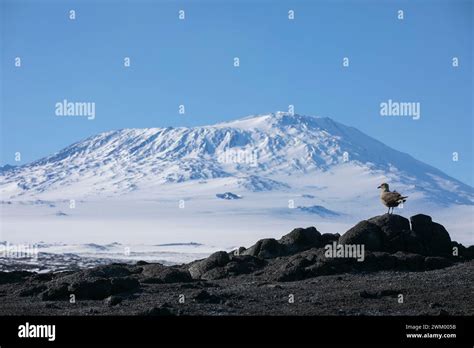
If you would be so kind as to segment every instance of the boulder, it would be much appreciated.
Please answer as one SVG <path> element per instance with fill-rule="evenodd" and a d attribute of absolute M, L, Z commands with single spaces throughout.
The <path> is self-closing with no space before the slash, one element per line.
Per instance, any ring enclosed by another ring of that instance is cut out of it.
<path fill-rule="evenodd" d="M 409 220 L 399 215 L 393 214 L 386 214 L 378 216 L 368 219 L 367 221 L 377 225 L 389 240 L 393 238 L 392 237 L 404 232 L 405 231 L 410 231 L 410 225 Z"/>
<path fill-rule="evenodd" d="M 80 272 L 87 278 L 94 277 L 102 278 L 106 278 L 125 277 L 131 275 L 132 273 L 126 264 L 111 264 L 109 265 L 104 265 L 95 267 L 91 269 L 87 269 Z"/>
<path fill-rule="evenodd" d="M 380 227 L 373 222 L 365 221 L 361 221 L 355 226 L 350 229 L 339 238 L 339 244 L 363 244 L 366 250 L 378 251 L 383 250 L 384 242 L 384 235 Z"/>
<path fill-rule="evenodd" d="M 421 214 L 410 217 L 412 228 L 411 230 L 409 220 L 401 216 L 392 214 L 385 214 L 360 222 L 355 226 L 349 230 L 339 238 L 339 243 L 344 244 L 364 244 L 366 250 L 375 251 L 395 252 L 400 251 L 428 256 L 448 256 L 452 251 L 452 244 L 448 233 L 442 225 L 432 222 L 431 217 Z"/>
<path fill-rule="evenodd" d="M 471 246 L 467 248 L 463 245 L 460 243 L 453 241 L 451 243 L 451 253 L 450 257 L 454 259 L 455 260 L 470 260 L 474 259 L 474 246 Z"/>
<path fill-rule="evenodd" d="M 202 275 L 214 268 L 225 266 L 230 260 L 229 254 L 223 251 L 219 251 L 214 253 L 207 258 L 202 260 L 191 263 L 188 269 L 190 274 L 193 279 L 201 279 Z"/>
<path fill-rule="evenodd" d="M 280 244 L 284 246 L 287 254 L 292 254 L 313 248 L 318 248 L 323 246 L 321 233 L 314 227 L 309 227 L 307 228 L 297 228 L 292 231 L 288 234 L 283 236 L 279 241 Z"/>
<path fill-rule="evenodd" d="M 247 249 L 244 247 L 239 247 L 238 249 L 234 250 L 229 253 L 229 256 L 236 256 L 243 255 L 243 252 Z"/>
<path fill-rule="evenodd" d="M 140 285 L 137 279 L 130 277 L 126 277 L 122 278 L 113 278 L 110 280 L 111 286 L 111 294 L 116 294 L 120 293 L 127 292 L 137 289 Z"/>
<path fill-rule="evenodd" d="M 90 300 L 100 300 L 104 299 L 112 294 L 112 285 L 110 279 L 98 278 L 93 279 L 80 281 L 73 283 L 68 286 L 68 291 L 70 294 L 74 294 L 77 299 Z"/>
<path fill-rule="evenodd" d="M 265 265 L 265 263 L 262 259 L 248 255 L 241 255 L 237 256 L 233 256 L 228 264 L 225 265 L 226 274 L 231 276 L 236 275 L 245 274 L 253 272 L 259 269 Z"/>
<path fill-rule="evenodd" d="M 368 220 L 367 221 L 372 223 L 379 227 L 383 235 L 383 244 L 382 251 L 396 252 L 397 251 L 405 251 L 414 253 L 418 253 L 422 252 L 422 247 L 417 237 L 410 229 L 410 225 L 409 220 L 399 215 L 391 214 L 386 214 L 374 217 Z"/>
<path fill-rule="evenodd" d="M 261 268 L 265 265 L 265 261 L 263 259 L 248 255 L 241 255 L 237 256 L 231 256 L 230 261 L 223 266 L 217 266 L 210 269 L 200 274 L 199 278 L 205 280 L 213 280 L 250 273 L 255 271 Z"/>
<path fill-rule="evenodd" d="M 248 255 L 264 259 L 271 259 L 283 256 L 295 254 L 312 248 L 318 248 L 323 246 L 323 239 L 321 235 L 315 227 L 310 227 L 306 228 L 297 228 L 290 232 L 289 234 L 285 235 L 278 241 L 272 238 L 264 239 L 260 240 L 255 244 L 247 249 L 242 251 L 239 255 Z M 325 238 L 327 240 L 332 240 L 336 238 L 336 235 L 331 235 L 327 234 Z"/>
<path fill-rule="evenodd" d="M 187 270 L 171 266 L 169 267 L 159 264 L 151 264 L 143 266 L 142 277 L 142 283 L 178 283 L 189 282 L 193 280 L 189 271 Z"/>
<path fill-rule="evenodd" d="M 424 249 L 422 254 L 433 256 L 452 255 L 452 246 L 449 234 L 443 226 L 432 221 L 431 217 L 421 214 L 410 217 L 410 219 L 413 231 L 420 240 Z"/>
<path fill-rule="evenodd" d="M 269 259 L 284 255 L 285 253 L 285 249 L 279 242 L 272 238 L 267 238 L 269 239 L 264 239 L 260 240 L 254 245 L 242 252 L 242 255 L 247 255 L 256 257 L 264 259 Z"/>

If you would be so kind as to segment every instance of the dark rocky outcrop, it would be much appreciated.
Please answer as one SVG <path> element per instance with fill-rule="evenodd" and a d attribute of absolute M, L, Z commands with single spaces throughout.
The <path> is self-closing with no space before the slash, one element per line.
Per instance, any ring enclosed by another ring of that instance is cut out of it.
<path fill-rule="evenodd" d="M 242 274 L 248 274 L 264 266 L 265 262 L 262 258 L 249 255 L 235 255 L 231 253 L 230 255 L 224 252 L 216 252 L 207 258 L 190 264 L 188 269 L 193 279 L 202 279 L 207 280 L 220 279 L 231 276 L 236 276 Z"/>
<path fill-rule="evenodd" d="M 472 247 L 467 248 L 451 240 L 448 233 L 443 226 L 432 221 L 431 217 L 421 214 L 411 217 L 410 221 L 402 216 L 385 214 L 360 222 L 341 236 L 337 234 L 322 234 L 314 227 L 295 229 L 278 240 L 272 238 L 262 239 L 247 249 L 242 247 L 230 253 L 218 252 L 205 259 L 189 264 L 188 269 L 193 279 L 215 280 L 253 272 L 264 267 L 263 277 L 271 280 L 282 281 L 291 281 L 326 275 L 349 272 L 389 270 L 406 271 L 421 271 L 449 267 L 453 262 L 472 259 Z M 325 246 L 333 243 L 344 246 L 364 245 L 364 260 L 357 261 L 354 257 L 334 257 L 325 255 Z M 453 246 L 459 249 L 459 256 L 453 258 L 452 251 Z"/>
<path fill-rule="evenodd" d="M 244 255 L 249 255 L 264 259 L 272 259 L 277 257 L 290 255 L 313 248 L 322 247 L 325 243 L 336 239 L 338 236 L 331 234 L 325 234 L 324 238 L 315 227 L 310 227 L 306 228 L 296 228 L 288 234 L 283 236 L 279 241 L 272 238 L 259 240 L 256 244 L 241 252 Z"/>
<path fill-rule="evenodd" d="M 410 218 L 412 229 L 415 234 L 420 241 L 423 249 L 421 253 L 432 256 L 437 255 L 452 255 L 452 248 L 451 239 L 446 229 L 441 225 L 432 221 L 431 217 L 423 214 L 418 214 Z"/>
<path fill-rule="evenodd" d="M 355 226 L 350 229 L 343 235 L 339 239 L 339 243 L 344 244 L 364 244 L 367 250 L 380 251 L 384 249 L 384 243 L 385 239 L 383 234 L 379 226 L 372 222 L 366 221 L 362 221 Z"/>
<path fill-rule="evenodd" d="M 322 234 L 314 227 L 298 228 L 279 239 L 268 238 L 260 240 L 248 248 L 241 247 L 231 252 L 218 251 L 206 258 L 183 265 L 167 266 L 156 263 L 140 262 L 134 265 L 113 264 L 77 271 L 47 274 L 38 274 L 27 272 L 0 272 L 0 288 L 13 287 L 12 295 L 20 301 L 37 301 L 43 304 L 41 311 L 57 308 L 80 308 L 80 306 L 67 306 L 67 302 L 45 303 L 41 301 L 68 301 L 73 294 L 77 300 L 100 301 L 99 306 L 91 310 L 119 311 L 133 305 L 135 299 L 146 293 L 142 306 L 136 313 L 142 315 L 175 315 L 192 308 L 197 311 L 210 306 L 216 306 L 213 313 L 231 313 L 242 306 L 242 312 L 246 313 L 252 304 L 239 302 L 239 292 L 251 289 L 256 293 L 270 291 L 266 296 L 286 297 L 286 290 L 295 286 L 284 282 L 296 282 L 307 289 L 308 293 L 315 293 L 310 283 L 317 282 L 319 287 L 328 279 L 339 284 L 332 289 L 343 289 L 347 285 L 343 279 L 350 277 L 386 279 L 384 287 L 360 288 L 354 292 L 361 300 L 375 302 L 387 296 L 394 296 L 404 290 L 392 289 L 391 276 L 403 276 L 402 272 L 420 272 L 419 276 L 433 279 L 430 274 L 446 268 L 446 272 L 439 272 L 447 279 L 456 279 L 460 277 L 449 278 L 449 267 L 463 269 L 464 278 L 468 278 L 469 260 L 474 259 L 474 246 L 466 247 L 452 240 L 445 228 L 425 215 L 415 215 L 409 220 L 397 215 L 388 214 L 361 221 L 342 235 L 326 233 Z M 363 255 L 339 255 L 328 251 L 343 248 L 347 251 L 356 245 L 364 246 Z M 187 301 L 193 302 L 195 306 L 175 306 L 178 294 L 184 294 Z M 460 279 L 459 286 L 466 286 L 468 279 Z M 7 297 L 9 291 L 1 290 L 0 296 Z M 438 292 L 444 296 L 445 290 L 440 287 Z M 230 292 L 228 287 L 235 287 L 238 291 Z M 418 276 L 405 279 L 419 279 Z M 158 302 L 150 299 L 161 298 Z"/>
<path fill-rule="evenodd" d="M 242 255 L 248 255 L 264 259 L 269 259 L 277 257 L 285 254 L 285 249 L 283 245 L 273 238 L 265 239 L 260 240 L 254 245 L 242 252 Z"/>
<path fill-rule="evenodd" d="M 411 217 L 410 221 L 402 216 L 390 214 L 377 216 L 359 223 L 340 237 L 339 242 L 342 244 L 364 244 L 367 250 L 392 252 L 403 251 L 428 256 L 448 256 L 452 255 L 452 247 L 451 240 L 448 233 L 445 228 L 441 225 L 432 221 L 430 216 L 419 214 Z"/>
<path fill-rule="evenodd" d="M 113 295 L 137 290 L 140 285 L 134 274 L 140 272 L 142 268 L 118 264 L 112 264 L 84 270 L 69 274 L 60 275 L 45 283 L 46 289 L 39 294 L 40 298 L 45 301 L 54 300 L 69 300 L 72 294 L 77 300 L 101 300 Z"/>
<path fill-rule="evenodd" d="M 205 274 L 211 270 L 216 268 L 225 266 L 230 260 L 229 254 L 223 251 L 219 251 L 214 253 L 207 258 L 203 260 L 197 261 L 190 264 L 188 270 L 190 274 L 193 279 L 206 279 Z"/>

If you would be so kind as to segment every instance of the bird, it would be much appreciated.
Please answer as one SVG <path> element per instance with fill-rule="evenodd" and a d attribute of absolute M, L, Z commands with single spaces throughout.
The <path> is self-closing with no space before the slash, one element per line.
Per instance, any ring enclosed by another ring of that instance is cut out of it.
<path fill-rule="evenodd" d="M 388 214 L 391 214 L 389 209 L 392 209 L 392 214 L 394 207 L 399 207 L 399 204 L 404 203 L 408 197 L 409 196 L 403 196 L 399 193 L 396 191 L 390 192 L 388 183 L 382 183 L 381 185 L 376 188 L 381 189 L 380 199 L 385 206 L 388 207 Z"/>

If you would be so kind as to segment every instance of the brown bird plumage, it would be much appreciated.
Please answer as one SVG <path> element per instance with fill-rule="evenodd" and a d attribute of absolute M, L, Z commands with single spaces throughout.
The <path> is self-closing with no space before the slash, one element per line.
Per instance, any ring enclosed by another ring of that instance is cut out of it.
<path fill-rule="evenodd" d="M 389 186 L 387 183 L 383 183 L 377 188 L 381 189 L 381 193 L 380 197 L 383 204 L 387 207 L 388 207 L 388 212 L 390 215 L 390 209 L 392 209 L 392 214 L 394 207 L 399 207 L 399 204 L 404 203 L 408 197 L 409 196 L 403 196 L 399 193 L 395 191 L 391 192 L 389 190 Z"/>

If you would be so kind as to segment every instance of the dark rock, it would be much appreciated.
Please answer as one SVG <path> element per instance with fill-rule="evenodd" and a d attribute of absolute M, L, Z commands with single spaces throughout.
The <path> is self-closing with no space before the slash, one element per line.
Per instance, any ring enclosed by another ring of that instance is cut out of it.
<path fill-rule="evenodd" d="M 231 192 L 227 192 L 220 194 L 216 194 L 216 197 L 222 199 L 230 200 L 241 199 L 242 197 L 238 195 Z"/>
<path fill-rule="evenodd" d="M 194 300 L 197 302 L 202 303 L 209 303 L 216 304 L 221 303 L 221 298 L 218 296 L 211 294 L 205 290 L 201 290 L 194 296 Z"/>
<path fill-rule="evenodd" d="M 107 297 L 104 301 L 105 304 L 109 306 L 114 306 L 121 303 L 122 302 L 122 298 L 117 296 L 112 296 L 114 295 Z"/>
<path fill-rule="evenodd" d="M 361 221 L 355 226 L 350 229 L 339 238 L 339 244 L 363 244 L 366 250 L 370 250 L 377 251 L 383 250 L 384 236 L 382 231 L 380 227 L 374 223 L 367 221 Z"/>
<path fill-rule="evenodd" d="M 18 296 L 23 297 L 32 296 L 36 296 L 47 289 L 46 285 L 38 285 L 36 286 L 30 286 L 26 288 L 21 290 L 18 292 Z"/>
<path fill-rule="evenodd" d="M 35 274 L 30 272 L 24 271 L 14 271 L 10 272 L 0 272 L 0 284 L 13 283 L 19 282 L 24 280 L 26 278 L 30 277 L 34 275 Z"/>
<path fill-rule="evenodd" d="M 137 279 L 130 277 L 127 277 L 123 278 L 115 278 L 111 279 L 110 284 L 111 282 L 111 294 L 114 294 L 126 292 L 137 289 L 140 285 Z"/>
<path fill-rule="evenodd" d="M 89 278 L 91 277 L 106 278 L 125 277 L 131 275 L 131 272 L 127 265 L 121 264 L 111 264 L 109 265 L 98 266 L 94 268 L 82 271 L 84 277 Z"/>
<path fill-rule="evenodd" d="M 361 266 L 362 270 L 368 271 L 372 271 L 387 270 L 395 269 L 397 265 L 397 258 L 391 254 L 386 252 L 366 252 L 365 259 Z"/>
<path fill-rule="evenodd" d="M 230 252 L 229 255 L 230 257 L 235 256 L 243 255 L 244 251 L 245 253 L 246 248 L 244 247 L 239 247 L 239 248 Z"/>
<path fill-rule="evenodd" d="M 32 278 L 33 280 L 38 281 L 49 281 L 53 279 L 54 277 L 54 273 L 50 272 L 48 273 L 43 273 L 35 274 Z"/>
<path fill-rule="evenodd" d="M 397 251 L 404 251 L 414 253 L 421 253 L 423 249 L 421 244 L 415 233 L 410 230 L 410 225 L 409 220 L 399 215 L 391 214 L 386 214 L 374 217 L 366 221 L 368 221 L 373 223 L 379 227 L 383 234 L 383 246 L 382 251 L 396 252 Z"/>
<path fill-rule="evenodd" d="M 236 256 L 237 255 L 242 255 L 243 253 L 246 249 L 245 247 L 239 247 L 237 250 Z"/>
<path fill-rule="evenodd" d="M 325 233 L 321 235 L 321 244 L 323 245 L 330 244 L 335 241 L 337 242 L 339 240 L 340 236 L 340 234 L 339 233 L 333 234 L 329 233 Z"/>
<path fill-rule="evenodd" d="M 248 255 L 264 259 L 271 259 L 282 256 L 295 254 L 312 248 L 322 247 L 323 246 L 321 234 L 317 231 L 315 227 L 309 227 L 307 228 L 299 228 L 295 229 L 288 234 L 284 236 L 278 241 L 272 238 L 259 240 L 256 244 L 245 250 L 240 254 L 244 255 Z M 331 239 L 335 237 L 326 236 L 327 239 Z"/>
<path fill-rule="evenodd" d="M 287 254 L 292 254 L 313 248 L 322 247 L 323 245 L 322 241 L 322 237 L 319 231 L 314 227 L 310 227 L 306 228 L 297 228 L 292 231 L 288 234 L 282 237 L 278 242 L 285 247 Z"/>
<path fill-rule="evenodd" d="M 189 272 L 189 271 L 174 267 L 170 267 L 164 266 L 160 264 L 151 264 L 143 267 L 142 276 L 144 277 L 142 280 L 143 283 L 176 283 L 189 282 L 193 280 Z"/>
<path fill-rule="evenodd" d="M 396 258 L 396 262 L 395 269 L 397 270 L 420 271 L 425 269 L 424 261 L 424 257 L 422 255 L 410 253 L 400 251 L 392 255 Z"/>
<path fill-rule="evenodd" d="M 203 274 L 214 268 L 225 266 L 230 260 L 229 255 L 223 251 L 219 251 L 214 253 L 207 258 L 190 264 L 188 270 L 190 274 L 193 279 L 200 279 Z"/>
<path fill-rule="evenodd" d="M 277 257 L 285 254 L 285 250 L 283 246 L 279 242 L 272 238 L 267 238 L 269 239 L 264 239 L 260 240 L 254 245 L 242 252 L 242 255 L 248 255 L 264 259 L 268 259 Z"/>
<path fill-rule="evenodd" d="M 253 272 L 259 269 L 265 265 L 265 261 L 259 258 L 248 255 L 241 255 L 237 256 L 233 256 L 230 262 L 225 266 L 226 272 L 230 275 L 234 275 L 245 274 Z"/>
<path fill-rule="evenodd" d="M 386 235 L 389 240 L 394 236 L 404 232 L 410 230 L 410 225 L 409 220 L 399 215 L 393 214 L 386 214 L 378 216 L 368 219 L 367 221 L 372 223 L 380 227 L 381 231 Z"/>
<path fill-rule="evenodd" d="M 141 260 L 137 262 L 136 265 L 139 266 L 148 265 L 149 263 L 145 261 Z"/>
<path fill-rule="evenodd" d="M 426 257 L 424 260 L 425 269 L 428 270 L 438 269 L 448 267 L 454 264 L 453 263 L 452 261 L 446 258 L 442 257 Z"/>
<path fill-rule="evenodd" d="M 368 291 L 364 290 L 359 293 L 360 297 L 370 299 L 378 299 L 384 297 L 389 296 L 393 297 L 398 295 L 400 292 L 399 290 L 385 289 L 384 290 L 374 291 Z"/>
<path fill-rule="evenodd" d="M 69 293 L 74 294 L 77 299 L 92 300 L 101 300 L 111 295 L 112 293 L 112 285 L 110 279 L 98 278 L 93 279 L 80 281 L 70 284 L 68 288 Z"/>
<path fill-rule="evenodd" d="M 470 260 L 474 259 L 474 246 L 471 246 L 467 248 L 463 245 L 457 242 L 453 241 L 451 243 L 451 252 L 450 257 L 456 260 Z M 455 250 L 457 252 L 457 256 L 455 252 Z"/>
<path fill-rule="evenodd" d="M 200 275 L 200 279 L 207 280 L 213 280 L 225 278 L 253 272 L 261 268 L 265 265 L 265 260 L 253 256 L 247 255 L 240 255 L 238 256 L 232 256 L 229 262 L 222 266 L 215 267 L 211 269 Z"/>
<path fill-rule="evenodd" d="M 47 301 L 65 300 L 69 299 L 69 297 L 68 284 L 64 283 L 57 284 L 56 282 L 55 284 L 51 284 L 51 286 L 47 288 L 48 289 L 39 294 L 42 301 Z"/>
<path fill-rule="evenodd" d="M 423 231 L 426 227 L 426 226 L 430 227 L 432 223 L 432 219 L 430 216 L 422 214 L 418 214 L 411 217 L 410 216 L 411 228 L 414 231 L 424 232 Z"/>
<path fill-rule="evenodd" d="M 150 316 L 171 316 L 175 315 L 175 314 L 170 307 L 166 305 L 161 305 L 163 306 L 155 307 L 154 307 L 148 310 L 143 313 L 141 313 L 141 315 Z"/>
<path fill-rule="evenodd" d="M 218 267 L 210 270 L 201 275 L 201 279 L 206 280 L 216 280 L 226 278 L 228 275 L 225 268 L 223 267 Z"/>
<path fill-rule="evenodd" d="M 421 241 L 424 248 L 423 253 L 426 255 L 433 256 L 452 255 L 452 249 L 451 240 L 449 234 L 443 226 L 432 221 L 431 217 L 421 214 L 410 217 L 412 229 Z"/>
<path fill-rule="evenodd" d="M 366 250 L 377 251 L 395 252 L 400 251 L 428 256 L 448 256 L 452 251 L 452 244 L 448 233 L 442 225 L 432 222 L 431 217 L 421 214 L 411 217 L 411 221 L 412 229 L 410 229 L 410 222 L 405 218 L 401 216 L 392 214 L 385 214 L 360 222 L 339 238 L 339 243 L 344 244 L 364 244 Z"/>

